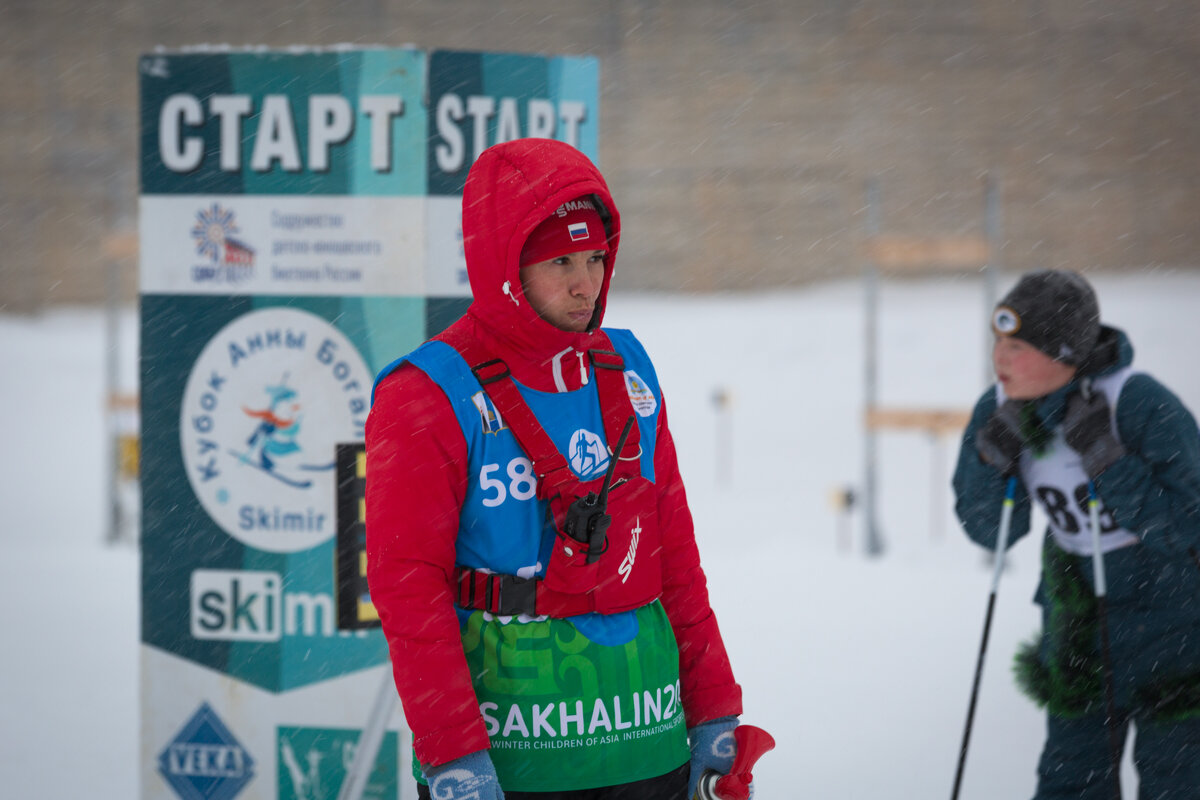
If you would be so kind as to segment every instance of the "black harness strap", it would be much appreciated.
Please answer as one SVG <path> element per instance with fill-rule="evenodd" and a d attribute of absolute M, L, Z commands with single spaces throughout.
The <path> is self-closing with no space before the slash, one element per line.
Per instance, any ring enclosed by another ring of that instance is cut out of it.
<path fill-rule="evenodd" d="M 589 595 L 569 595 L 548 590 L 540 580 L 480 571 L 462 567 L 455 567 L 456 605 L 465 609 L 486 611 L 500 616 L 513 616 L 523 614 L 531 616 L 544 615 L 558 618 L 591 612 L 595 610 Z"/>

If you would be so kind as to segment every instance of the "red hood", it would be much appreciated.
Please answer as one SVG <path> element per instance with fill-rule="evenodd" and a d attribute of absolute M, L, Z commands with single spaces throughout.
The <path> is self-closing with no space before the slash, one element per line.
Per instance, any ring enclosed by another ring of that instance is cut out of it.
<path fill-rule="evenodd" d="M 467 313 L 484 329 L 516 378 L 536 388 L 547 388 L 552 358 L 569 348 L 586 350 L 594 334 L 562 331 L 538 317 L 523 294 L 519 273 L 520 253 L 529 234 L 562 204 L 586 194 L 593 196 L 607 225 L 610 238 L 603 283 L 590 330 L 595 331 L 601 323 L 619 243 L 620 217 L 601 173 L 583 153 L 566 143 L 545 139 L 521 139 L 493 146 L 483 152 L 471 168 L 464 187 L 462 218 L 467 269 L 474 300 Z"/>

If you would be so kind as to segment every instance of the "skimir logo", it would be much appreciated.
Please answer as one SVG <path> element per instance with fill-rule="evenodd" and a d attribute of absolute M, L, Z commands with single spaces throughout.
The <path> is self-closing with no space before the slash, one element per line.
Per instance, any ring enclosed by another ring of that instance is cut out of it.
<path fill-rule="evenodd" d="M 198 211 L 191 232 L 196 248 L 196 253 L 208 263 L 192 266 L 192 282 L 221 282 L 231 284 L 243 282 L 254 275 L 255 250 L 232 235 L 240 232 L 236 223 L 233 211 L 214 203 L 209 208 Z"/>
<path fill-rule="evenodd" d="M 333 598 L 331 594 L 294 591 L 284 591 L 284 582 L 280 573 L 265 571 L 196 569 L 191 575 L 191 634 L 196 639 L 231 641 L 280 641 L 283 636 L 337 636 Z"/>
<path fill-rule="evenodd" d="M 571 438 L 568 451 L 570 465 L 573 471 L 583 480 L 588 480 L 604 473 L 607 468 L 609 460 L 608 451 L 600 437 L 596 434 L 585 429 L 577 429 Z"/>
<path fill-rule="evenodd" d="M 339 331 L 320 317 L 295 309 L 279 307 L 252 311 L 230 322 L 209 341 L 192 368 L 183 397 L 180 422 L 181 452 L 192 489 L 213 521 L 234 538 L 250 546 L 270 552 L 299 552 L 324 542 L 336 533 L 335 450 L 337 443 L 362 441 L 372 378 L 356 347 Z"/>
<path fill-rule="evenodd" d="M 159 772 L 179 797 L 185 800 L 232 800 L 254 776 L 254 760 L 220 720 L 208 704 L 204 703 L 160 754 L 158 760 Z"/>

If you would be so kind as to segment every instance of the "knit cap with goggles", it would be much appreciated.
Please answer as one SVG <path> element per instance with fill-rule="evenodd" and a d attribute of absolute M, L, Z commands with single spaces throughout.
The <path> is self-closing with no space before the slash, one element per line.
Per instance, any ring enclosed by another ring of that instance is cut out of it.
<path fill-rule="evenodd" d="M 996 336 L 1010 336 L 1024 341 L 1054 359 L 1070 366 L 1079 366 L 1088 356 L 1096 345 L 1101 333 L 1100 314 L 1096 296 L 1090 284 L 1078 273 L 1059 270 L 1038 270 L 1026 274 L 1000 302 L 993 313 L 992 326 Z"/>

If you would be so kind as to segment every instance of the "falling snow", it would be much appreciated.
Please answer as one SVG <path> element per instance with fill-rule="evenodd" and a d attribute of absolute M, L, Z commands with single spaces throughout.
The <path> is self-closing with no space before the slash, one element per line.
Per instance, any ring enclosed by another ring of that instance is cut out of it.
<path fill-rule="evenodd" d="M 964 539 L 951 516 L 948 481 L 957 443 L 918 432 L 885 433 L 880 440 L 880 531 L 887 549 L 881 558 L 865 557 L 860 515 L 844 519 L 830 498 L 861 484 L 863 440 L 859 422 L 864 379 L 862 286 L 853 280 L 784 292 L 712 296 L 622 294 L 612 298 L 608 324 L 635 329 L 656 361 L 666 396 L 715 607 L 746 699 L 745 720 L 769 729 L 779 743 L 755 771 L 761 797 L 941 797 L 950 793 L 990 580 L 985 555 Z M 32 317 L 0 315 L 0 408 L 8 466 L 0 494 L 6 520 L 0 539 L 0 618 L 8 647 L 0 666 L 0 783 L 8 797 L 136 797 L 138 789 L 138 555 L 130 545 L 107 546 L 104 312 L 67 308 Z M 966 278 L 886 284 L 882 290 L 879 363 L 882 403 L 893 406 L 967 409 L 983 387 L 985 343 L 982 281 Z M 1008 666 L 1015 646 L 1039 625 L 1031 598 L 1036 581 L 1038 549 L 1026 541 L 1013 553 L 999 595 L 962 798 L 968 800 L 1031 795 L 1043 726 L 1039 712 L 1015 691 Z M 1124 276 L 1094 275 L 1105 320 L 1130 332 L 1139 365 L 1169 385 L 1193 410 L 1200 409 L 1200 377 L 1195 369 L 1200 275 L 1154 271 Z M 126 390 L 136 374 L 135 312 L 124 313 L 118 365 Z"/>

